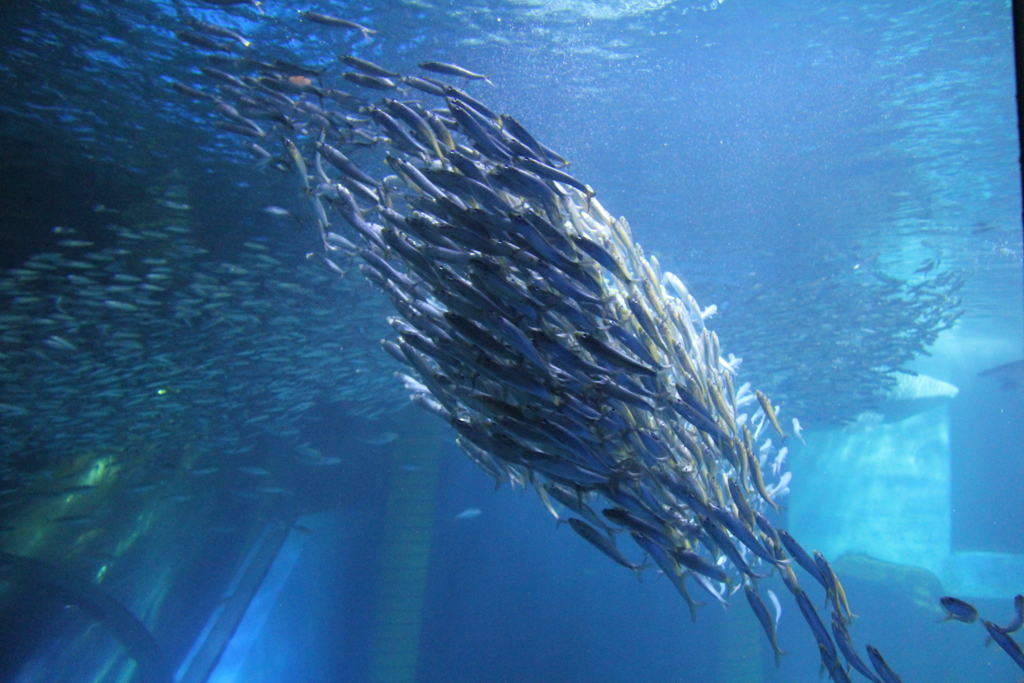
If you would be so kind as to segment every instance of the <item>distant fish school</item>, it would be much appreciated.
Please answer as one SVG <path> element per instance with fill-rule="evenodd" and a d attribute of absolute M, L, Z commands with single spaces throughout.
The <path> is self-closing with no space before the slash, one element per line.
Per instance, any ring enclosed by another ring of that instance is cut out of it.
<path fill-rule="evenodd" d="M 722 357 L 717 336 L 704 326 L 701 309 L 682 283 L 634 243 L 628 223 L 607 213 L 590 187 L 567 172 L 569 162 L 508 115 L 499 115 L 455 85 L 420 76 L 393 77 L 387 68 L 352 57 L 341 60 L 353 70 L 339 75 L 355 92 L 325 86 L 326 74 L 299 85 L 289 79 L 296 67 L 210 55 L 244 90 L 216 78 L 204 84 L 178 84 L 175 90 L 225 113 L 232 132 L 265 140 L 283 138 L 285 148 L 276 154 L 261 149 L 260 158 L 291 178 L 318 229 L 328 263 L 358 256 L 363 273 L 386 294 L 398 315 L 389 319 L 396 338 L 381 342 L 387 352 L 410 370 L 401 377 L 414 402 L 450 423 L 465 454 L 498 482 L 534 488 L 548 510 L 609 559 L 640 574 L 647 565 L 631 561 L 617 545 L 627 534 L 673 584 L 696 616 L 695 588 L 723 605 L 742 586 L 778 657 L 774 626 L 760 595 L 757 582 L 777 570 L 800 606 L 832 680 L 850 680 L 839 654 L 871 680 L 899 681 L 876 648 L 866 647 L 874 675 L 856 653 L 846 628 L 853 618 L 841 583 L 821 553 L 809 554 L 768 518 L 789 475 L 775 468 L 776 486 L 770 487 L 763 468 L 770 449 L 759 446 L 769 431 L 786 440 L 777 408 L 763 392 L 733 386 L 740 360 Z M 831 634 L 797 579 L 791 559 L 820 584 L 831 607 Z M 421 69 L 477 81 L 485 77 L 455 64 L 424 62 Z M 393 90 L 400 82 L 424 94 L 419 100 L 370 99 L 374 90 Z M 371 31 L 346 20 L 307 12 L 299 15 L 321 26 Z M 254 118 L 281 124 L 272 133 L 255 134 Z M 217 53 L 192 39 L 191 47 Z"/>

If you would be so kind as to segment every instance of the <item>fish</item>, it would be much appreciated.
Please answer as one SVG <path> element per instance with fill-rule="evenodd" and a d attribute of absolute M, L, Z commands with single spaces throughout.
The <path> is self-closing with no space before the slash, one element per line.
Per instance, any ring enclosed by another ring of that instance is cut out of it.
<path fill-rule="evenodd" d="M 633 530 L 630 535 L 638 546 L 647 553 L 647 554 L 679 590 L 679 583 L 685 587 L 683 573 L 669 551 L 654 540 Z M 642 576 L 638 573 L 638 578 Z"/>
<path fill-rule="evenodd" d="M 294 213 L 287 209 L 269 204 L 262 209 L 267 214 L 278 217 L 290 217 L 298 220 L 298 217 Z"/>
<path fill-rule="evenodd" d="M 777 629 L 782 613 L 782 606 L 776 594 L 771 589 L 767 589 L 767 593 L 772 603 L 775 610 L 774 624 Z"/>
<path fill-rule="evenodd" d="M 579 492 L 555 483 L 549 483 L 543 486 L 550 497 L 578 515 L 585 518 L 587 522 L 596 527 L 601 529 L 610 535 L 611 531 L 604 522 L 584 500 Z"/>
<path fill-rule="evenodd" d="M 363 439 L 363 442 L 369 445 L 376 446 L 383 445 L 394 442 L 398 438 L 398 434 L 393 432 L 383 432 L 377 435 Z"/>
<path fill-rule="evenodd" d="M 797 588 L 792 591 L 799 607 L 818 644 L 828 656 L 828 660 L 834 662 L 836 658 L 836 649 L 817 612 L 807 596 L 801 589 Z M 833 667 L 827 667 L 830 673 Z"/>
<path fill-rule="evenodd" d="M 768 490 L 765 484 L 760 466 L 756 458 L 750 458 L 748 461 L 750 470 L 753 476 L 753 482 L 762 500 L 772 507 L 776 512 L 781 511 L 780 506 L 776 503 L 771 494 Z"/>
<path fill-rule="evenodd" d="M 982 623 L 988 632 L 990 637 L 1001 647 L 1022 670 L 1024 670 L 1024 652 L 1019 644 L 996 625 L 986 620 L 982 619 Z"/>
<path fill-rule="evenodd" d="M 839 596 L 839 590 L 837 584 L 837 578 L 826 559 L 818 550 L 813 551 L 813 559 L 818 568 L 821 575 L 825 580 L 828 599 L 832 601 L 835 614 L 843 615 L 843 608 Z"/>
<path fill-rule="evenodd" d="M 213 52 L 225 52 L 230 53 L 234 50 L 230 44 L 220 42 L 200 33 L 182 29 L 174 32 L 176 37 L 183 42 L 202 49 Z"/>
<path fill-rule="evenodd" d="M 833 612 L 832 619 L 832 631 L 838 648 L 842 653 L 848 664 L 874 683 L 881 683 L 874 673 L 863 661 L 857 653 L 847 630 L 843 619 L 838 615 Z"/>
<path fill-rule="evenodd" d="M 724 610 L 729 610 L 729 602 L 724 590 L 720 590 L 714 586 L 708 578 L 701 574 L 691 572 L 682 577 L 679 583 L 682 588 L 685 588 L 685 578 L 688 577 L 693 579 L 705 592 L 716 600 Z M 696 608 L 705 604 L 699 601 L 687 600 L 689 606 L 691 611 L 691 619 L 695 621 L 696 617 Z"/>
<path fill-rule="evenodd" d="M 614 348 L 589 332 L 582 332 L 577 335 L 577 339 L 582 347 L 599 359 L 606 361 L 615 366 L 622 367 L 631 372 L 652 377 L 657 376 L 658 370 L 628 357 L 625 353 Z"/>
<path fill-rule="evenodd" d="M 902 683 L 901 679 L 887 664 L 878 650 L 869 644 L 867 650 L 870 660 L 876 672 L 884 683 Z"/>
<path fill-rule="evenodd" d="M 669 579 L 687 604 L 690 614 L 692 622 L 696 622 L 698 608 L 705 605 L 706 603 L 693 599 L 690 595 L 686 585 L 686 576 L 693 576 L 700 586 L 706 589 L 706 585 L 702 581 L 703 578 L 698 575 L 682 575 L 668 574 Z M 712 592 L 719 600 L 721 598 L 717 594 Z"/>
<path fill-rule="evenodd" d="M 787 531 L 780 529 L 777 532 L 779 537 L 786 549 L 799 565 L 827 591 L 829 590 L 829 583 L 823 575 L 817 563 Z"/>
<path fill-rule="evenodd" d="M 1024 595 L 1019 594 L 1015 596 L 1014 601 L 1015 617 L 1008 625 L 1000 628 L 1001 631 L 1007 634 L 1012 633 L 1020 629 L 1024 623 Z"/>
<path fill-rule="evenodd" d="M 934 259 L 932 259 L 925 262 L 919 267 L 914 271 L 914 274 L 925 274 L 932 271 L 938 264 Z"/>
<path fill-rule="evenodd" d="M 780 424 L 775 411 L 769 399 L 761 391 L 754 391 L 757 399 L 765 415 L 772 425 L 775 430 L 783 440 L 787 437 Z"/>
<path fill-rule="evenodd" d="M 384 78 L 397 78 L 401 74 L 386 69 L 370 61 L 351 55 L 346 55 L 339 58 L 343 63 L 367 75 Z"/>
<path fill-rule="evenodd" d="M 99 521 L 96 516 L 89 514 L 77 514 L 73 515 L 65 515 L 46 519 L 48 522 L 68 526 L 76 526 L 91 525 Z"/>
<path fill-rule="evenodd" d="M 724 509 L 713 504 L 708 507 L 715 520 L 724 527 L 741 543 L 758 557 L 773 565 L 782 562 L 764 548 L 751 531 L 741 523 L 739 519 Z"/>
<path fill-rule="evenodd" d="M 750 606 L 761 625 L 773 649 L 775 659 L 776 667 L 779 668 L 781 664 L 781 655 L 786 654 L 778 646 L 775 630 L 776 626 L 768 612 L 763 602 L 755 590 L 746 584 L 744 588 L 747 599 Z"/>
<path fill-rule="evenodd" d="M 947 616 L 937 621 L 941 622 L 944 621 L 956 620 L 965 623 L 974 623 L 978 618 L 978 611 L 974 606 L 962 600 L 948 596 L 940 597 L 940 604 Z"/>
<path fill-rule="evenodd" d="M 42 341 L 43 344 L 51 348 L 58 350 L 77 351 L 78 347 L 74 344 L 63 337 L 59 335 L 52 335 Z"/>
<path fill-rule="evenodd" d="M 430 72 L 459 77 L 474 80 L 482 80 L 493 85 L 488 76 L 476 73 L 457 65 L 453 64 L 435 61 L 425 61 L 418 64 L 419 68 Z"/>
<path fill-rule="evenodd" d="M 800 422 L 798 418 L 794 417 L 792 420 L 793 433 L 795 434 L 800 441 L 806 443 L 802 435 L 802 428 Z"/>
<path fill-rule="evenodd" d="M 740 484 L 737 482 L 735 477 L 729 477 L 727 481 L 727 487 L 741 519 L 752 531 L 757 524 L 756 514 L 748 502 Z"/>
<path fill-rule="evenodd" d="M 663 547 L 672 547 L 673 543 L 668 538 L 664 529 L 656 526 L 650 522 L 629 511 L 622 508 L 609 508 L 602 510 L 602 514 L 610 521 L 641 535 Z"/>
<path fill-rule="evenodd" d="M 837 683 L 852 683 L 850 676 L 839 660 L 823 646 L 819 643 L 819 652 L 822 664 L 821 672 L 828 672 L 830 678 Z"/>
<path fill-rule="evenodd" d="M 439 82 L 432 79 L 413 76 L 404 76 L 402 79 L 406 84 L 423 92 L 440 97 L 446 97 L 447 95 L 445 88 L 445 84 Z"/>
<path fill-rule="evenodd" d="M 725 531 L 721 528 L 710 517 L 699 517 L 699 523 L 714 543 L 715 548 L 722 551 L 726 555 L 736 568 L 746 575 L 754 579 L 766 578 L 766 576 L 754 572 L 740 553 L 732 543 Z"/>
<path fill-rule="evenodd" d="M 171 502 L 177 503 L 182 502 L 187 502 L 193 499 L 193 496 L 190 494 L 172 494 L 164 496 L 164 500 Z"/>
<path fill-rule="evenodd" d="M 556 181 L 578 189 L 589 197 L 595 194 L 594 190 L 590 186 L 585 184 L 564 172 L 535 159 L 528 157 L 515 156 L 511 159 L 513 163 L 544 178 Z"/>
<path fill-rule="evenodd" d="M 209 77 L 220 81 L 234 87 L 242 89 L 246 89 L 248 85 L 240 79 L 235 76 L 216 68 L 204 66 L 199 68 L 203 74 Z"/>
<path fill-rule="evenodd" d="M 275 78 L 281 77 L 318 78 L 323 74 L 322 70 L 308 67 L 288 60 L 280 59 L 275 59 L 271 62 L 257 62 L 253 65 L 263 73 Z"/>
<path fill-rule="evenodd" d="M 286 148 L 300 182 L 303 187 L 305 192 L 309 193 L 311 188 L 306 164 L 302 155 L 295 144 L 286 138 L 284 142 Z"/>
<path fill-rule="evenodd" d="M 377 186 L 376 180 L 368 175 L 340 151 L 328 144 L 321 142 L 317 142 L 317 150 L 323 153 L 328 162 L 338 170 L 352 179 L 370 186 Z"/>
<path fill-rule="evenodd" d="M 640 579 L 643 566 L 630 562 L 617 548 L 613 540 L 602 534 L 586 523 L 576 518 L 571 518 L 567 521 L 576 533 L 616 563 L 635 572 Z"/>
<path fill-rule="evenodd" d="M 673 554 L 678 563 L 691 571 L 701 574 L 721 583 L 730 584 L 732 583 L 731 579 L 722 568 L 696 553 L 682 549 L 677 549 Z"/>
<path fill-rule="evenodd" d="M 344 79 L 354 84 L 364 87 L 381 90 L 389 90 L 397 87 L 397 83 L 389 78 L 348 71 L 341 74 Z"/>
<path fill-rule="evenodd" d="M 771 464 L 771 471 L 773 476 L 779 476 L 782 466 L 784 463 L 788 454 L 788 447 L 781 448 Z M 776 489 L 779 490 L 786 487 L 791 477 L 789 472 L 784 474 L 790 475 L 784 482 L 781 479 Z"/>
<path fill-rule="evenodd" d="M 304 20 L 327 26 L 345 28 L 359 31 L 363 34 L 364 38 L 368 38 L 377 32 L 377 31 L 352 21 L 311 11 L 303 10 L 299 10 L 298 14 Z"/>
<path fill-rule="evenodd" d="M 192 207 L 188 204 L 182 202 L 178 202 L 164 199 L 166 200 L 159 200 L 160 204 L 170 209 L 178 211 L 189 211 Z"/>
<path fill-rule="evenodd" d="M 265 486 L 263 487 L 258 487 L 256 490 L 261 493 L 271 495 L 286 495 L 288 496 L 295 495 L 293 491 L 284 487 L 274 486 Z"/>
<path fill-rule="evenodd" d="M 186 17 L 183 21 L 189 27 L 199 32 L 221 37 L 229 38 L 236 41 L 244 47 L 251 47 L 251 42 L 236 32 L 228 28 L 207 22 L 190 17 Z"/>
<path fill-rule="evenodd" d="M 213 5 L 224 7 L 234 6 L 243 4 L 252 5 L 258 9 L 259 9 L 261 3 L 256 0 L 202 0 L 202 2 Z"/>

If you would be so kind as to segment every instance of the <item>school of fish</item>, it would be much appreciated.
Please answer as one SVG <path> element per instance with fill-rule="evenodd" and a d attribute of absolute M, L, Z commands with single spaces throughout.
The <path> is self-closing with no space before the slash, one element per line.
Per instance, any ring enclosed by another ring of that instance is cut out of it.
<path fill-rule="evenodd" d="M 723 355 L 717 336 L 704 325 L 704 313 L 679 278 L 665 271 L 634 242 L 627 220 L 610 216 L 591 187 L 569 173 L 567 160 L 538 140 L 512 116 L 497 113 L 440 75 L 462 83 L 487 78 L 462 66 L 433 61 L 420 63 L 421 75 L 403 75 L 353 55 L 340 58 L 347 69 L 330 86 L 326 75 L 296 63 L 224 56 L 232 50 L 213 35 L 178 37 L 207 55 L 202 81 L 172 83 L 176 92 L 221 114 L 220 127 L 239 136 L 266 165 L 278 169 L 301 195 L 321 241 L 325 265 L 341 274 L 353 256 L 394 307 L 392 338 L 381 341 L 385 351 L 408 368 L 401 378 L 413 401 L 451 425 L 465 454 L 498 483 L 533 488 L 549 511 L 609 559 L 639 574 L 649 565 L 631 561 L 616 539 L 629 537 L 674 585 L 696 618 L 695 590 L 723 605 L 741 587 L 778 656 L 774 620 L 761 598 L 757 582 L 778 570 L 810 628 L 831 679 L 850 680 L 843 659 L 872 681 L 899 681 L 875 647 L 867 646 L 870 668 L 860 659 L 847 631 L 853 617 L 841 584 L 821 553 L 810 554 L 771 521 L 790 476 L 780 466 L 767 471 L 767 439 L 789 437 L 769 396 L 736 382 L 740 359 Z M 831 609 L 830 630 L 797 579 L 793 565 L 801 566 L 824 590 Z M 300 11 L 298 20 L 366 36 L 369 29 L 339 17 Z"/>
<path fill-rule="evenodd" d="M 126 461 L 138 463 L 150 457 L 178 461 L 186 448 L 197 463 L 242 464 L 260 432 L 298 441 L 302 416 L 316 404 L 344 402 L 349 413 L 371 418 L 402 405 L 403 397 L 390 378 L 395 365 L 365 338 L 386 328 L 379 319 L 381 301 L 368 290 L 353 298 L 357 279 L 342 280 L 295 248 L 287 251 L 249 240 L 236 261 L 220 261 L 196 243 L 184 198 L 174 189 L 143 203 L 148 219 L 127 221 L 113 212 L 103 247 L 66 226 L 57 226 L 58 250 L 38 254 L 0 278 L 0 419 L 0 493 L 5 503 L 18 500 L 18 492 L 51 475 L 60 463 L 85 454 L 126 454 Z M 193 442 L 181 443 L 182 432 L 196 436 Z M 342 304 L 349 309 L 343 318 L 334 314 Z"/>

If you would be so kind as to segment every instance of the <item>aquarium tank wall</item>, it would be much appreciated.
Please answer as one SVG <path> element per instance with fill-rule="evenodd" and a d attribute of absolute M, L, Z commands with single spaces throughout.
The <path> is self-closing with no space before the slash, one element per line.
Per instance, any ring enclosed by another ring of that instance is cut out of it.
<path fill-rule="evenodd" d="M 1014 681 L 1024 676 L 1024 505 L 1024 268 L 1013 10 L 1010 2 L 586 0 L 369 2 L 257 0 L 7 1 L 0 14 L 0 680 L 20 683 L 523 682 Z"/>

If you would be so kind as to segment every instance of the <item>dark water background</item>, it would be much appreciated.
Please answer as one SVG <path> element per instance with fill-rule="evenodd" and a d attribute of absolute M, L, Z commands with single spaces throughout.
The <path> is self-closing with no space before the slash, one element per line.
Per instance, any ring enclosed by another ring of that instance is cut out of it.
<path fill-rule="evenodd" d="M 627 216 L 640 245 L 688 283 L 701 304 L 717 303 L 722 347 L 748 359 L 743 371 L 813 405 L 843 386 L 843 370 L 807 341 L 863 307 L 868 266 L 907 280 L 929 259 L 964 276 L 963 317 L 915 367 L 960 387 L 951 414 L 954 549 L 1024 554 L 1022 390 L 1004 392 L 977 372 L 1023 355 L 1020 206 L 1009 3 L 1000 2 L 755 3 L 732 0 L 712 10 L 683 3 L 572 3 L 534 7 L 513 3 L 337 3 L 309 6 L 378 28 L 373 40 L 332 39 L 293 20 L 294 7 L 267 0 L 265 16 L 249 9 L 224 12 L 182 2 L 196 16 L 229 23 L 252 38 L 260 56 L 328 66 L 344 50 L 408 73 L 424 58 L 455 62 L 492 75 L 496 87 L 475 83 L 466 89 L 496 109 L 512 113 L 538 137 L 573 161 L 572 172 L 595 188 L 610 213 Z M 191 82 L 196 55 L 173 38 L 173 4 L 136 1 L 119 3 L 5 3 L 0 12 L 0 216 L 0 264 L 11 268 L 57 243 L 51 227 L 68 224 L 101 242 L 108 217 L 93 206 L 124 207 L 174 171 L 185 184 L 199 243 L 229 261 L 253 235 L 275 249 L 312 249 L 314 238 L 263 214 L 263 205 L 296 206 L 298 201 L 277 175 L 257 171 L 231 135 L 216 132 L 210 113 L 171 92 L 166 77 Z M 694 624 L 669 583 L 649 572 L 640 584 L 552 520 L 532 495 L 499 491 L 444 438 L 417 675 L 421 681 L 817 681 L 818 656 L 791 600 L 784 599 L 779 643 L 789 653 L 778 671 L 740 596 L 729 613 L 708 605 Z M 308 495 L 332 510 L 310 538 L 244 677 L 251 681 L 368 680 L 388 464 L 403 441 L 374 447 L 365 441 L 405 420 L 405 411 L 371 421 L 323 408 L 322 420 L 302 424 L 302 437 L 347 462 L 342 476 Z M 972 626 L 939 624 L 901 589 L 847 583 L 856 613 L 855 642 L 878 644 L 905 681 L 1009 681 L 1020 672 Z M 170 598 L 182 618 L 160 632 L 169 651 L 181 656 L 205 618 L 204 606 L 230 572 L 210 546 L 202 581 Z M 823 278 L 835 283 L 837 295 L 782 314 L 775 294 L 802 291 Z M 808 367 L 816 381 L 794 384 L 757 368 L 758 359 L 789 359 Z M 997 623 L 1010 620 L 1006 600 L 978 603 Z M 817 424 L 851 421 L 857 414 L 822 414 Z M 478 518 L 455 519 L 469 507 L 483 511 Z"/>

